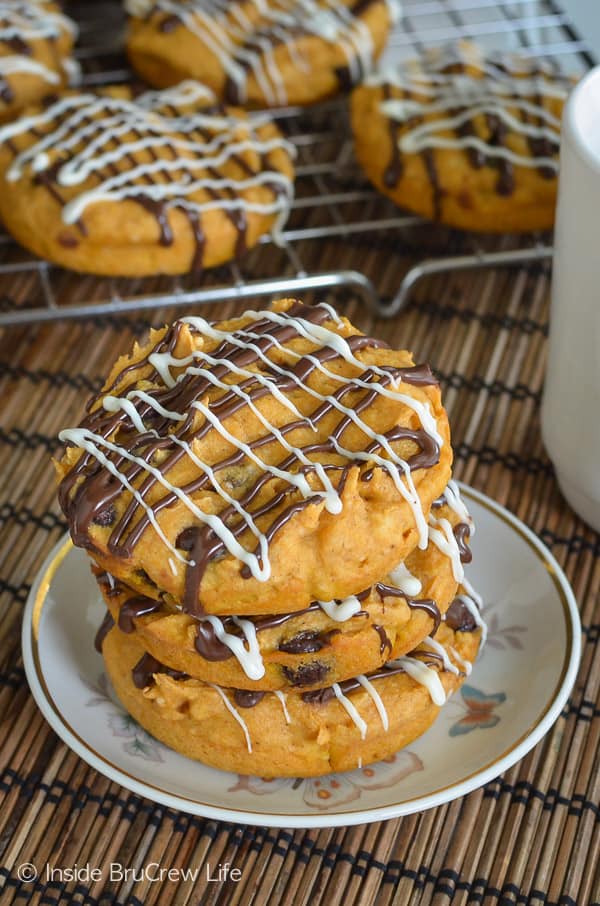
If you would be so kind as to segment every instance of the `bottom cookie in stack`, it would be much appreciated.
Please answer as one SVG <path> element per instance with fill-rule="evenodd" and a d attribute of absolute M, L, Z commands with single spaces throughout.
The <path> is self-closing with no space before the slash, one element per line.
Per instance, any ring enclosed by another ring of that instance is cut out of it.
<path fill-rule="evenodd" d="M 146 652 L 135 638 L 120 631 L 108 614 L 100 642 L 108 674 L 118 696 L 129 713 L 152 735 L 182 754 L 223 770 L 266 777 L 309 776 L 349 770 L 386 758 L 412 742 L 430 727 L 444 702 L 464 681 L 478 652 L 483 630 L 476 606 L 465 593 L 455 599 L 433 637 L 427 637 L 410 654 L 387 662 L 374 672 L 308 692 L 255 691 L 224 688 L 167 668 Z"/>
<path fill-rule="evenodd" d="M 390 756 L 428 730 L 443 704 L 468 675 L 485 631 L 474 594 L 464 576 L 464 564 L 472 560 L 468 544 L 474 525 L 452 481 L 429 515 L 429 543 L 423 551 L 416 548 L 388 577 L 343 601 L 317 602 L 298 612 L 246 617 L 192 616 L 170 597 L 148 587 L 155 596 L 143 595 L 98 568 L 93 568 L 109 613 L 96 641 L 118 696 L 129 713 L 151 734 L 182 754 L 222 769 L 265 777 L 310 776 L 353 769 Z"/>

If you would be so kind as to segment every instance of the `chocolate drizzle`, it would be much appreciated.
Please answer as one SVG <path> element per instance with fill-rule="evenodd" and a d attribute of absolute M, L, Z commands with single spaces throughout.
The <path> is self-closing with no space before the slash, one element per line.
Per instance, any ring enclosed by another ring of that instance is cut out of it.
<path fill-rule="evenodd" d="M 544 134 L 537 136 L 523 130 L 524 140 L 533 158 L 557 158 L 560 138 L 558 127 L 555 135 L 550 135 L 548 125 L 541 114 L 549 109 L 541 90 L 523 94 L 518 91 L 521 78 L 543 80 L 550 79 L 567 91 L 570 84 L 567 76 L 561 73 L 556 65 L 521 64 L 527 68 L 513 69 L 508 59 L 499 55 L 493 55 L 482 61 L 461 57 L 460 48 L 450 48 L 445 51 L 451 62 L 429 71 L 425 62 L 422 75 L 415 77 L 411 69 L 402 70 L 402 87 L 386 81 L 382 85 L 382 101 L 417 101 L 417 113 L 402 119 L 389 115 L 390 157 L 383 171 L 383 184 L 391 190 L 400 182 L 404 172 L 403 152 L 400 146 L 403 137 L 413 130 L 435 121 L 436 113 L 430 114 L 422 98 L 425 92 L 433 105 L 446 97 L 443 92 L 451 88 L 453 82 L 443 83 L 441 76 L 456 76 L 456 103 L 441 110 L 439 116 L 445 142 L 451 130 L 447 123 L 448 116 L 459 120 L 454 130 L 458 139 L 466 139 L 464 152 L 472 168 L 478 170 L 485 166 L 494 167 L 498 172 L 494 190 L 501 196 L 511 196 L 515 190 L 515 164 L 511 158 L 510 128 L 485 97 L 485 91 L 476 92 L 478 80 L 485 86 L 484 79 L 514 79 L 515 92 L 511 96 L 498 94 L 496 103 L 510 109 L 512 104 L 525 127 L 546 128 Z M 432 217 L 440 220 L 444 192 L 437 167 L 435 146 L 425 147 L 419 152 L 432 191 Z M 546 179 L 555 179 L 557 171 L 550 165 L 539 165 L 536 171 Z M 537 116 L 518 103 L 524 99 L 541 111 Z M 470 80 L 472 91 L 465 90 L 459 79 Z M 440 81 L 426 83 L 430 73 Z M 490 107 L 481 116 L 480 103 Z M 473 75 L 473 68 L 481 70 L 479 75 Z M 460 103 L 463 92 L 467 99 Z M 465 116 L 472 108 L 472 117 Z"/>
<path fill-rule="evenodd" d="M 207 660 L 212 661 L 226 660 L 234 656 L 230 648 L 219 640 L 212 624 L 200 618 L 197 625 L 195 647 L 199 654 Z M 280 626 L 291 620 L 309 613 L 319 612 L 321 608 L 318 602 L 313 602 L 309 607 L 302 610 L 283 614 L 249 616 L 245 618 L 252 622 L 257 633 Z M 242 632 L 231 616 L 220 616 L 220 620 L 225 631 L 229 634 L 243 638 Z M 329 643 L 328 636 L 340 630 L 333 630 L 313 633 L 319 638 L 320 649 Z M 366 611 L 362 610 L 353 615 L 351 619 L 368 616 Z M 290 652 L 288 648 L 281 648 L 281 650 Z"/>
<path fill-rule="evenodd" d="M 400 127 L 398 122 L 390 117 L 388 120 L 388 128 L 390 140 L 390 158 L 388 163 L 384 170 L 383 177 L 383 181 L 385 186 L 390 189 L 394 188 L 401 179 L 403 172 L 403 163 L 400 152 L 398 137 Z M 384 100 L 390 100 L 392 96 L 390 84 L 384 84 L 382 88 L 382 96 Z"/>
<path fill-rule="evenodd" d="M 115 625 L 114 620 L 110 612 L 107 612 L 104 617 L 95 637 L 94 644 L 95 649 L 98 653 L 102 653 L 102 648 L 105 638 Z"/>
<path fill-rule="evenodd" d="M 463 564 L 469 564 L 472 560 L 472 553 L 467 543 L 471 531 L 470 527 L 467 523 L 461 522 L 454 527 L 453 531 L 457 544 L 460 556 L 460 559 Z"/>
<path fill-rule="evenodd" d="M 234 656 L 232 650 L 218 638 L 214 628 L 211 623 L 202 620 L 198 622 L 194 643 L 196 651 L 206 660 L 212 662 L 218 662 L 226 660 Z M 232 628 L 237 629 L 230 616 L 221 619 L 224 624 L 227 622 L 232 624 Z M 230 631 L 229 625 L 226 631 Z"/>
<path fill-rule="evenodd" d="M 132 680 L 137 689 L 143 689 L 154 684 L 154 674 L 165 674 L 176 680 L 185 680 L 191 678 L 186 674 L 167 667 L 151 655 L 145 653 L 132 669 Z M 228 689 L 238 707 L 247 708 L 254 707 L 268 694 L 263 690 Z M 442 655 L 432 651 L 418 648 L 410 652 L 408 657 L 420 660 L 425 666 L 434 667 L 440 672 L 444 672 Z M 302 701 L 311 704 L 324 704 L 336 697 L 332 686 L 327 686 L 301 693 Z M 302 672 L 304 682 L 292 682 L 296 686 L 311 685 L 323 679 L 328 669 L 324 665 L 316 663 L 307 665 L 307 669 Z M 390 661 L 386 666 L 365 675 L 370 682 L 406 672 L 400 661 Z M 337 684 L 342 694 L 346 695 L 363 687 L 355 676 Z"/>
<path fill-rule="evenodd" d="M 281 167 L 269 164 L 268 150 L 277 150 L 290 160 L 295 149 L 281 137 L 266 136 L 263 121 L 254 115 L 243 117 L 225 109 L 209 90 L 191 81 L 168 91 L 141 94 L 133 101 L 82 93 L 74 99 L 59 98 L 47 105 L 39 126 L 30 126 L 26 121 L 16 137 L 26 138 L 28 155 L 35 159 L 36 144 L 57 131 L 54 160 L 47 167 L 30 172 L 34 184 L 44 186 L 67 219 L 66 203 L 82 205 L 77 227 L 82 236 L 88 235 L 84 221 L 88 204 L 93 205 L 96 190 L 100 201 L 106 197 L 137 204 L 155 219 L 157 243 L 164 248 L 175 244 L 174 213 L 186 217 L 194 242 L 189 271 L 201 271 L 205 263 L 206 239 L 202 222 L 203 211 L 219 210 L 233 228 L 234 255 L 239 258 L 247 249 L 248 205 L 260 204 L 264 215 L 281 216 L 288 210 L 293 186 Z M 23 144 L 9 142 L 19 178 L 25 173 L 18 159 Z M 69 234 L 59 233 L 58 240 L 64 248 L 76 247 L 78 241 Z M 72 176 L 66 182 L 79 188 L 78 194 L 65 194 L 63 175 L 70 167 Z M 179 18 L 170 15 L 162 24 L 175 26 Z M 97 157 L 88 161 L 86 149 L 93 145 Z M 8 84 L 0 81 L 0 96 L 9 90 Z"/>
<path fill-rule="evenodd" d="M 173 13 L 165 16 L 162 18 L 158 27 L 160 32 L 165 33 L 171 33 L 178 27 L 182 24 L 181 19 L 177 15 Z"/>
<path fill-rule="evenodd" d="M 302 692 L 302 700 L 311 704 L 325 704 L 336 697 L 333 687 L 329 686 L 323 688 Z M 388 665 L 366 675 L 369 681 L 386 678 L 390 676 L 405 673 L 404 667 L 399 663 L 391 661 Z M 417 658 L 427 666 L 439 666 L 440 656 L 433 652 L 416 649 L 407 656 Z M 341 693 L 345 695 L 363 687 L 355 677 L 338 683 Z"/>
<path fill-rule="evenodd" d="M 341 91 L 348 91 L 363 81 L 367 74 L 360 56 L 356 55 L 353 59 L 343 66 L 334 68 L 334 71 L 340 87 Z M 356 0 L 350 7 L 350 13 L 354 18 L 358 18 L 364 15 L 377 0 Z"/>
<path fill-rule="evenodd" d="M 93 570 L 96 576 L 96 580 L 101 587 L 103 595 L 110 598 L 122 594 L 126 587 L 121 582 L 105 571 L 99 572 Z"/>
<path fill-rule="evenodd" d="M 135 629 L 134 619 L 161 611 L 163 606 L 162 601 L 149 598 L 145 596 L 136 596 L 125 601 L 120 608 L 118 620 L 118 625 L 120 630 L 126 633 L 132 633 Z"/>
<path fill-rule="evenodd" d="M 30 57 L 32 56 L 32 48 L 30 44 L 26 42 L 22 36 L 16 35 L 13 34 L 10 38 L 0 38 L 0 43 L 6 44 L 10 49 L 13 52 L 20 55 Z M 3 17 L 0 20 L 0 30 L 9 22 Z"/>
<path fill-rule="evenodd" d="M 377 624 L 373 624 L 373 628 L 377 633 L 379 637 L 380 643 L 380 653 L 382 657 L 385 655 L 386 649 L 391 655 L 392 648 L 392 644 L 383 626 Z"/>
<path fill-rule="evenodd" d="M 230 648 L 218 639 L 212 623 L 199 619 L 196 632 L 195 647 L 199 654 L 207 660 L 216 662 L 229 659 L 234 656 Z M 306 630 L 279 644 L 279 650 L 286 653 L 303 654 L 316 652 L 330 644 L 330 637 L 341 630 L 333 629 L 324 631 Z M 422 610 L 433 620 L 432 634 L 436 633 L 441 617 L 437 604 L 431 599 L 417 599 L 409 597 L 397 587 L 378 582 L 374 588 L 382 601 L 387 597 L 403 598 L 411 610 Z M 257 633 L 270 628 L 275 628 L 294 618 L 320 610 L 319 602 L 314 602 L 304 610 L 283 614 L 245 617 L 252 622 Z M 392 645 L 383 626 L 376 624 L 372 624 L 380 639 L 382 656 L 387 648 L 391 653 Z M 232 617 L 219 617 L 226 632 L 242 638 L 242 633 Z M 364 600 L 371 594 L 371 587 L 356 596 L 360 600 Z M 361 610 L 353 615 L 351 619 L 369 616 L 365 610 Z"/>
<path fill-rule="evenodd" d="M 164 247 L 172 246 L 174 238 L 168 215 L 168 210 L 164 202 L 158 201 L 148 196 L 142 195 L 137 195 L 135 201 L 151 214 L 155 219 L 158 227 L 159 235 L 159 244 Z"/>
<path fill-rule="evenodd" d="M 382 600 L 386 597 L 396 597 L 403 598 L 411 610 L 420 610 L 425 612 L 433 621 L 432 635 L 436 632 L 441 620 L 441 615 L 437 603 L 432 599 L 418 599 L 410 597 L 400 589 L 394 586 L 390 586 L 383 583 L 378 583 L 374 586 L 376 591 Z"/>
<path fill-rule="evenodd" d="M 11 104 L 14 100 L 15 97 L 14 92 L 8 81 L 3 77 L 0 76 L 0 99 L 7 105 Z"/>
<path fill-rule="evenodd" d="M 120 445 L 116 452 L 105 448 L 103 453 L 145 500 L 159 485 L 156 475 L 144 469 L 140 463 L 125 459 L 120 450 L 138 457 L 165 476 L 183 459 L 186 450 L 175 440 L 199 444 L 213 428 L 208 418 L 195 428 L 193 403 L 215 389 L 204 375 L 186 373 L 172 386 L 149 391 L 159 406 L 189 415 L 175 427 L 145 400 L 133 400 L 138 413 L 150 430 L 138 434 L 124 410 L 112 414 L 99 407 L 90 411 L 80 427 Z M 257 506 L 252 504 L 274 474 L 266 469 L 237 499 L 237 509 L 229 503 L 217 514 L 236 540 L 248 529 L 240 510 L 265 526 L 260 529 L 268 544 L 295 514 L 322 501 L 321 484 L 316 475 L 317 463 L 342 483 L 353 460 L 342 465 L 330 460 L 339 455 L 337 446 L 353 419 L 343 412 L 326 439 L 301 447 L 302 455 L 312 460 L 308 466 L 293 451 L 277 464 L 278 469 L 302 472 L 314 479 L 315 494 L 299 499 L 294 484 L 285 484 L 267 502 Z M 122 483 L 91 453 L 85 450 L 61 483 L 58 497 L 68 521 L 73 541 L 77 546 L 91 547 L 90 527 L 117 501 L 123 491 Z M 301 317 L 306 323 L 320 325 L 332 318 L 328 308 L 295 303 L 276 325 L 266 317 L 251 322 L 252 344 L 241 348 L 232 341 L 247 336 L 242 329 L 221 341 L 210 355 L 224 362 L 211 368 L 216 379 L 223 380 L 231 367 L 259 366 L 265 353 L 298 337 L 298 329 L 292 318 Z M 331 394 L 333 400 L 359 415 L 378 399 L 379 389 L 399 380 L 419 386 L 436 383 L 426 366 L 398 367 L 386 366 L 378 373 L 366 365 L 359 385 L 351 378 Z M 184 608 L 193 615 L 203 615 L 199 592 L 207 563 L 226 554 L 225 542 L 207 525 L 191 525 L 177 538 L 177 547 L 190 554 L 185 579 Z M 109 529 L 108 550 L 115 558 L 129 558 L 142 535 L 151 524 L 149 512 L 139 505 L 139 498 L 132 498 Z M 150 363 L 151 354 L 175 350 L 181 324 L 173 326 L 145 359 L 127 365 L 101 395 L 118 388 L 122 395 L 142 379 L 155 380 L 157 371 Z M 439 445 L 427 431 L 396 426 L 384 433 L 387 444 L 410 441 L 417 450 L 407 461 L 411 470 L 430 468 L 439 461 Z M 285 394 L 307 381 L 317 366 L 340 356 L 334 348 L 325 345 L 300 358 L 282 374 L 276 372 L 277 387 Z M 248 404 L 232 388 L 209 402 L 209 409 L 221 423 Z M 246 461 L 244 450 L 236 449 L 225 458 L 210 464 L 215 476 Z M 253 404 L 271 391 L 251 376 L 238 384 Z M 345 338 L 351 353 L 387 345 L 370 337 L 355 335 Z M 209 476 L 203 471 L 180 490 L 188 496 L 211 488 Z M 326 398 L 309 416 L 315 427 L 338 408 Z M 169 488 L 150 508 L 154 517 L 179 499 Z M 247 443 L 256 451 L 276 438 L 270 430 Z M 283 437 L 307 424 L 297 418 L 278 428 Z M 357 458 L 363 481 L 372 477 L 374 467 Z M 383 442 L 375 440 L 366 448 L 368 454 L 380 452 Z M 152 459 L 160 450 L 161 460 L 157 466 Z M 249 568 L 242 567 L 242 576 L 250 576 Z M 258 546 L 253 553 L 262 562 Z"/>
<path fill-rule="evenodd" d="M 186 673 L 171 669 L 146 652 L 135 665 L 132 670 L 132 680 L 135 686 L 139 689 L 143 689 L 153 684 L 155 674 L 164 674 L 176 680 L 184 680 L 189 678 Z"/>
<path fill-rule="evenodd" d="M 298 71 L 295 76 L 300 79 L 310 69 L 312 57 L 304 52 L 307 37 L 318 36 L 324 42 L 342 44 L 347 58 L 346 64 L 332 68 L 341 90 L 348 90 L 365 77 L 364 57 L 366 46 L 360 54 L 356 35 L 367 26 L 359 22 L 377 0 L 358 0 L 354 4 L 339 3 L 344 13 L 337 13 L 336 4 L 330 3 L 326 8 L 330 26 L 324 30 L 317 29 L 305 5 L 287 2 L 285 6 L 285 17 L 273 15 L 267 3 L 256 25 L 250 24 L 246 34 L 241 34 L 235 20 L 233 41 L 228 38 L 227 56 L 235 68 L 235 76 L 229 72 L 226 77 L 223 91 L 226 102 L 239 106 L 248 102 L 247 90 L 248 76 L 253 75 L 267 105 L 284 104 L 288 102 L 284 78 L 279 70 L 276 56 L 277 48 L 283 44 L 289 49 L 290 62 Z M 220 21 L 225 30 L 225 36 L 229 36 L 227 19 L 223 17 Z M 205 12 L 205 4 L 199 3 L 200 9 Z M 330 35 L 333 28 L 336 34 Z"/>

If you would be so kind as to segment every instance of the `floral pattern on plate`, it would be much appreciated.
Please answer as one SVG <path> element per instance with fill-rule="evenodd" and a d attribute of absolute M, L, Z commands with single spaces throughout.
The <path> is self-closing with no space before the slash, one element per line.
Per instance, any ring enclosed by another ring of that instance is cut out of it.
<path fill-rule="evenodd" d="M 242 775 L 238 775 L 238 782 L 229 788 L 228 792 L 244 791 L 260 796 L 278 792 L 284 789 L 299 790 L 303 801 L 310 809 L 324 810 L 359 799 L 364 791 L 388 788 L 394 786 L 416 771 L 423 771 L 423 763 L 417 755 L 407 750 L 403 750 L 387 759 L 372 765 L 351 772 L 332 774 L 326 776 L 301 779 L 281 778 L 272 780 Z"/>
<path fill-rule="evenodd" d="M 161 764 L 165 760 L 161 751 L 165 747 L 143 729 L 139 725 L 125 710 L 122 706 L 115 703 L 111 695 L 109 682 L 106 674 L 101 673 L 96 684 L 89 683 L 85 678 L 81 677 L 83 683 L 93 694 L 85 703 L 85 707 L 108 706 L 107 716 L 107 727 L 112 731 L 112 736 L 123 739 L 121 747 L 129 755 Z"/>
<path fill-rule="evenodd" d="M 486 618 L 488 629 L 487 643 L 490 647 L 502 650 L 510 647 L 519 650 L 523 650 L 524 646 L 520 636 L 527 632 L 527 627 L 520 625 L 512 625 L 501 627 L 499 616 L 495 614 L 486 614 Z"/>

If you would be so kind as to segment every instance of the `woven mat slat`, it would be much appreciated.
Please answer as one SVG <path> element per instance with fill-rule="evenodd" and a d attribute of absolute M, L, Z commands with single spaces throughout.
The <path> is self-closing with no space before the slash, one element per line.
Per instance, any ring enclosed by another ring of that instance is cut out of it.
<path fill-rule="evenodd" d="M 583 663 L 568 709 L 543 741 L 513 769 L 463 799 L 427 813 L 364 827 L 298 831 L 237 827 L 173 812 L 118 787 L 86 766 L 57 739 L 34 706 L 25 684 L 19 650 L 20 619 L 26 595 L 39 565 L 62 534 L 63 524 L 56 501 L 50 455 L 57 448 L 56 433 L 80 418 L 86 398 L 99 386 L 110 362 L 153 324 L 176 317 L 177 310 L 11 330 L 0 337 L 0 389 L 4 406 L 0 418 L 0 700 L 2 723 L 0 742 L 0 863 L 6 883 L 0 902 L 119 904 L 244 904 L 399 906 L 455 906 L 520 904 L 574 906 L 598 902 L 599 810 L 599 659 L 600 541 L 562 501 L 539 435 L 539 411 L 545 362 L 550 275 L 543 266 L 524 269 L 435 276 L 420 287 L 405 311 L 391 322 L 374 319 L 349 292 L 338 297 L 339 307 L 363 329 L 415 350 L 418 360 L 431 360 L 439 373 L 452 423 L 457 475 L 506 505 L 546 540 L 573 583 L 585 626 Z M 181 869 L 230 862 L 243 870 L 241 883 L 212 884 L 201 870 L 197 878 L 162 884 L 130 879 L 77 884 L 17 885 L 13 871 L 22 860 L 57 865 L 122 863 L 137 868 L 152 862 Z M 309 243 L 305 256 L 314 269 L 359 267 L 376 276 L 386 295 L 394 294 L 404 256 L 389 242 Z M 73 301 L 103 294 L 96 280 L 65 275 L 63 288 Z M 249 306 L 247 302 L 202 309 L 206 317 L 226 317 Z M 37 290 L 32 277 L 18 279 L 15 291 L 24 298 Z"/>

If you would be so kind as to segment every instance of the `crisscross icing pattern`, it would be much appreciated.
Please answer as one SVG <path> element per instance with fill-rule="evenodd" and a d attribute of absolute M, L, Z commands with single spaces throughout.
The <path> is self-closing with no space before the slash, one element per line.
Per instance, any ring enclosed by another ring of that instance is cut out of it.
<path fill-rule="evenodd" d="M 274 130 L 260 132 L 269 120 L 262 114 L 244 116 L 226 111 L 209 89 L 195 82 L 185 82 L 168 91 L 149 91 L 134 99 L 88 93 L 67 95 L 38 112 L 0 129 L 0 139 L 14 154 L 5 178 L 13 182 L 29 175 L 35 183 L 44 185 L 61 206 L 64 223 L 77 225 L 82 235 L 86 236 L 85 212 L 96 203 L 133 200 L 156 217 L 160 245 L 170 246 L 174 240 L 169 214 L 175 208 L 185 213 L 193 231 L 196 249 L 192 269 L 202 268 L 205 240 L 201 219 L 206 211 L 222 209 L 237 230 L 236 256 L 246 249 L 247 216 L 251 213 L 276 216 L 273 231 L 276 236 L 286 219 L 293 194 L 293 181 L 270 161 L 270 154 L 283 150 L 291 159 L 295 148 Z M 248 155 L 260 162 L 256 168 L 249 163 Z"/>
<path fill-rule="evenodd" d="M 268 105 L 286 104 L 287 96 L 283 77 L 274 56 L 277 46 L 284 46 L 292 64 L 309 75 L 311 62 L 307 58 L 298 39 L 311 35 L 342 48 L 346 61 L 344 71 L 337 74 L 342 85 L 357 83 L 372 68 L 374 52 L 370 31 L 359 17 L 375 0 L 358 0 L 347 5 L 339 0 L 252 0 L 245 2 L 222 0 L 189 0 L 185 3 L 168 0 L 127 0 L 126 8 L 132 15 L 143 18 L 157 17 L 159 30 L 168 33 L 180 25 L 196 36 L 218 59 L 226 75 L 225 98 L 232 103 L 239 104 L 247 101 L 247 82 L 249 73 L 253 75 Z M 398 21 L 401 6 L 399 0 L 385 0 L 391 23 Z"/>
<path fill-rule="evenodd" d="M 343 324 L 329 306 L 294 303 L 286 311 L 245 312 L 239 328 L 226 331 L 195 316 L 177 321 L 142 360 L 127 365 L 98 398 L 80 427 L 63 431 L 59 437 L 84 451 L 62 482 L 60 496 L 75 543 L 88 547 L 91 523 L 111 526 L 108 549 L 113 556 L 128 556 L 149 526 L 154 528 L 170 551 L 186 568 L 185 608 L 197 615 L 199 587 L 208 562 L 227 551 L 242 562 L 242 575 L 266 582 L 271 577 L 269 547 L 275 535 L 295 514 L 312 505 L 321 504 L 335 517 L 343 509 L 342 494 L 350 467 L 359 466 L 362 482 L 371 480 L 375 467 L 385 471 L 413 512 L 421 549 L 427 547 L 429 529 L 412 473 L 436 465 L 444 442 L 428 404 L 404 391 L 403 386 L 436 384 L 427 365 L 403 367 L 368 365 L 356 357 L 359 351 L 388 345 L 362 334 L 342 335 Z M 369 410 L 382 396 L 408 407 L 414 427 L 398 423 L 380 433 L 369 422 Z M 156 516 L 175 502 L 185 505 L 192 524 L 172 543 L 165 535 Z M 200 345 L 184 358 L 174 355 L 183 328 L 213 342 L 208 353 Z M 245 441 L 237 435 L 233 417 L 249 409 L 261 430 Z M 169 477 L 186 456 L 193 464 L 195 477 L 181 487 Z M 270 395 L 278 404 L 280 425 L 269 420 L 258 403 Z M 219 512 L 206 512 L 194 501 L 200 491 L 216 495 Z M 209 435 L 231 452 L 221 459 L 204 453 Z M 317 373 L 338 388 L 323 394 L 309 383 L 310 376 Z M 233 469 L 249 470 L 250 477 L 238 491 L 227 477 Z M 117 520 L 113 505 L 124 490 L 129 492 L 128 504 Z M 299 353 L 293 346 L 300 339 L 309 340 L 311 352 Z M 415 452 L 405 459 L 397 452 L 399 443 Z M 140 392 L 141 379 L 158 385 Z M 294 443 L 298 431 L 310 442 Z M 350 428 L 355 440 L 344 440 Z"/>

